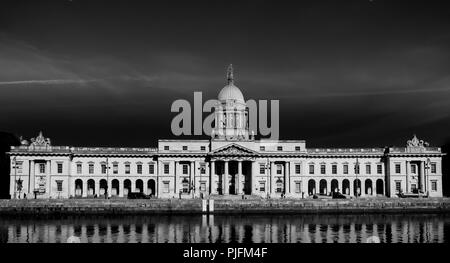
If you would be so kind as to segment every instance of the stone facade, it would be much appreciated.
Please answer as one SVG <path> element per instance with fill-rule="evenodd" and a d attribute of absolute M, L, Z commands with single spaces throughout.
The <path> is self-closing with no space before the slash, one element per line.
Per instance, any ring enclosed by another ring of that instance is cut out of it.
<path fill-rule="evenodd" d="M 421 193 L 431 197 L 442 197 L 442 153 L 440 148 L 431 146 L 415 137 L 403 148 L 368 148 L 322 149 L 306 148 L 305 140 L 256 140 L 253 134 L 249 135 L 247 110 L 240 90 L 234 85 L 233 74 L 230 67 L 227 77 L 228 83 L 219 94 L 219 108 L 216 112 L 216 124 L 210 140 L 158 140 L 158 148 L 116 148 L 53 146 L 50 140 L 41 134 L 29 142 L 23 139 L 22 146 L 11 147 L 11 179 L 10 192 L 12 198 L 58 198 L 104 196 L 126 197 L 129 192 L 141 192 L 161 198 L 195 198 L 213 195 L 255 195 L 263 197 L 278 198 L 283 196 L 295 198 L 305 198 L 315 194 L 329 195 L 337 191 L 347 195 L 371 197 L 380 196 L 396 197 L 398 193 L 413 194 Z"/>

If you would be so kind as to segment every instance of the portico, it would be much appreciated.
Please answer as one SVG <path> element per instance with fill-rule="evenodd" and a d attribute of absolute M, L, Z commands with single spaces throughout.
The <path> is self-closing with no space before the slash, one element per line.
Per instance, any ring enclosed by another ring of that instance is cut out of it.
<path fill-rule="evenodd" d="M 209 154 L 211 171 L 211 194 L 228 195 L 240 195 L 245 194 L 247 195 L 252 194 L 253 170 L 252 168 L 257 154 L 250 150 L 235 144 L 233 144 L 226 147 L 221 148 Z"/>

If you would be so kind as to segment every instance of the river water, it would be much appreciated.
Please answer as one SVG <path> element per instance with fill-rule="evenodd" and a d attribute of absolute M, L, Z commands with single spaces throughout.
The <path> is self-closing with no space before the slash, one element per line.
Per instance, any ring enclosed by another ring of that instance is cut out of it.
<path fill-rule="evenodd" d="M 55 219 L 29 218 L 0 218 L 0 243 L 53 243 L 66 242 L 69 237 L 74 236 L 79 238 L 81 242 L 98 243 L 132 243 L 136 242 L 155 243 L 214 243 L 218 242 L 271 243 L 365 243 L 369 237 L 375 236 L 383 243 L 450 243 L 450 215 L 440 214 L 353 215 L 244 215 L 240 216 L 232 215 L 181 215 L 125 216 L 118 217 L 96 216 L 68 217 Z"/>

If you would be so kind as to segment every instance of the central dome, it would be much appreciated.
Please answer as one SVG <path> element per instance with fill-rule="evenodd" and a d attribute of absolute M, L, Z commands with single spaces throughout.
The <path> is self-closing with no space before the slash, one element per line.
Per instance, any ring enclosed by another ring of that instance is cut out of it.
<path fill-rule="evenodd" d="M 234 85 L 233 66 L 230 64 L 227 71 L 227 79 L 228 83 L 220 92 L 218 96 L 218 100 L 221 101 L 228 101 L 239 102 L 243 104 L 245 104 L 244 96 L 243 95 L 240 89 Z"/>
<path fill-rule="evenodd" d="M 245 103 L 245 101 L 242 93 L 239 88 L 232 84 L 228 84 L 230 85 L 225 86 L 220 92 L 218 96 L 218 100 L 221 101 L 234 101 L 238 102 Z"/>

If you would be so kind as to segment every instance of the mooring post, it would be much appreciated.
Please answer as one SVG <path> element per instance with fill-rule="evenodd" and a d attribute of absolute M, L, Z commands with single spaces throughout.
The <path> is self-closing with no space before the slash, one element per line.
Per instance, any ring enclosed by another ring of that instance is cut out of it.
<path fill-rule="evenodd" d="M 209 208 L 208 206 L 209 209 L 210 214 L 212 212 L 214 212 L 214 199 L 210 199 L 209 202 Z"/>
<path fill-rule="evenodd" d="M 207 213 L 208 211 L 208 207 L 207 200 L 203 199 L 202 202 L 202 211 L 203 213 Z"/>

